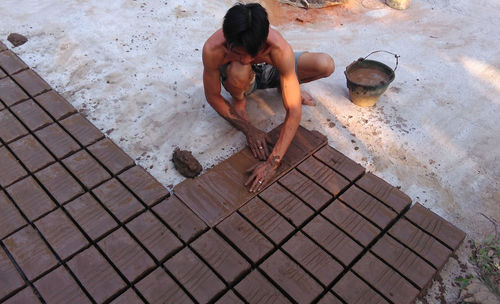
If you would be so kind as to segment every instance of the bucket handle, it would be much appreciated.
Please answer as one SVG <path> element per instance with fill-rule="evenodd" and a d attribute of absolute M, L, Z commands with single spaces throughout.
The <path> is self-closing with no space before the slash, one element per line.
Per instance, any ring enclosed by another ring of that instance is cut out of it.
<path fill-rule="evenodd" d="M 398 66 L 398 59 L 400 56 L 394 53 L 383 50 L 376 50 L 378 51 L 374 51 L 369 54 L 365 57 L 362 59 L 364 60 L 370 56 L 371 55 L 375 53 L 382 52 L 388 53 L 394 55 L 396 59 L 396 65 L 394 69 L 392 70 L 395 72 Z"/>

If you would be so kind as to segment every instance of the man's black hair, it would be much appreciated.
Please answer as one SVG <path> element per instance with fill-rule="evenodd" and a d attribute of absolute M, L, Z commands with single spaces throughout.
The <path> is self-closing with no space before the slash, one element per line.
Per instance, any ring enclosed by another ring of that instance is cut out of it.
<path fill-rule="evenodd" d="M 259 3 L 250 3 L 246 4 L 238 3 L 227 11 L 223 23 L 223 32 L 226 40 L 230 48 L 239 47 L 243 47 L 247 53 L 255 57 L 266 40 L 269 32 L 269 24 L 267 12 Z"/>

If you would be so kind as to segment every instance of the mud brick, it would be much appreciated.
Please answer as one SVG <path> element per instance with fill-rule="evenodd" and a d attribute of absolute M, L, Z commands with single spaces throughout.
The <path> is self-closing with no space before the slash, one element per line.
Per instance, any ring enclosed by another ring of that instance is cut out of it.
<path fill-rule="evenodd" d="M 185 205 L 175 196 L 172 196 L 153 207 L 153 211 L 157 213 L 176 233 L 184 242 L 188 242 L 201 233 L 207 227 L 203 221 L 199 218 Z"/>
<path fill-rule="evenodd" d="M 365 170 L 363 167 L 347 157 L 337 150 L 327 145 L 314 154 L 314 156 L 345 177 L 349 180 L 353 181 L 363 174 Z"/>
<path fill-rule="evenodd" d="M 235 286 L 236 291 L 245 298 L 246 301 L 250 303 L 267 303 L 280 304 L 291 303 L 288 299 L 265 278 L 258 270 L 255 270 L 242 280 L 239 284 Z"/>
<path fill-rule="evenodd" d="M 341 195 L 339 199 L 347 205 L 354 209 L 361 214 L 377 225 L 379 228 L 384 229 L 397 217 L 396 213 L 379 201 L 357 187 L 358 186 L 352 185 L 346 192 Z"/>
<path fill-rule="evenodd" d="M 11 51 L 7 50 L 3 52 L 0 52 L 0 67 L 9 74 L 11 75 L 20 71 L 24 69 L 27 69 L 28 67 L 18 56 Z"/>
<path fill-rule="evenodd" d="M 110 303 L 113 304 L 142 304 L 144 303 L 139 297 L 133 289 L 129 289 L 126 291 Z"/>
<path fill-rule="evenodd" d="M 118 176 L 120 180 L 121 180 L 145 203 L 150 206 L 162 199 L 166 197 L 169 193 L 167 189 L 162 185 L 143 168 L 139 166 L 134 166 Z"/>
<path fill-rule="evenodd" d="M 52 123 L 52 119 L 32 100 L 28 100 L 15 105 L 10 108 L 22 122 L 32 131 L 39 129 L 48 125 Z"/>
<path fill-rule="evenodd" d="M 105 301 L 122 289 L 126 287 L 125 283 L 112 267 L 98 251 L 93 247 L 91 247 L 80 253 L 70 260 L 67 264 L 78 279 L 96 302 L 101 303 Z"/>
<path fill-rule="evenodd" d="M 429 283 L 435 273 L 435 269 L 434 269 L 422 259 L 388 235 L 384 235 L 372 248 L 372 252 L 382 259 L 404 276 L 422 289 Z"/>
<path fill-rule="evenodd" d="M 5 44 L 3 44 L 0 40 L 0 52 L 8 49 L 6 45 L 5 47 Z"/>
<path fill-rule="evenodd" d="M 77 228 L 65 214 L 61 209 L 57 209 L 35 222 L 35 224 L 44 237 L 57 254 L 64 260 L 88 244 L 87 240 L 85 238 Z"/>
<path fill-rule="evenodd" d="M 316 182 L 332 194 L 336 196 L 345 188 L 349 185 L 349 181 L 336 172 L 332 169 L 328 167 L 313 157 L 309 157 L 297 167 L 303 173 Z"/>
<path fill-rule="evenodd" d="M 294 262 L 282 252 L 278 250 L 261 264 L 260 268 L 287 293 L 299 303 L 309 303 L 318 296 L 324 289 Z"/>
<path fill-rule="evenodd" d="M 209 230 L 190 245 L 208 264 L 210 264 L 215 271 L 222 276 L 227 283 L 232 283 L 246 271 L 251 267 L 242 256 L 241 256 L 213 230 Z"/>
<path fill-rule="evenodd" d="M 408 196 L 398 189 L 389 184 L 380 178 L 376 176 L 371 173 L 366 173 L 361 179 L 356 182 L 356 185 L 363 189 L 390 207 L 398 213 L 400 213 L 404 210 L 411 205 L 411 200 Z"/>
<path fill-rule="evenodd" d="M 71 116 L 60 121 L 61 125 L 71 134 L 75 137 L 77 141 L 84 146 L 87 146 L 103 138 L 104 136 L 100 131 L 85 118 L 79 114 L 76 114 Z"/>
<path fill-rule="evenodd" d="M 14 142 L 9 145 L 13 152 L 17 156 L 30 172 L 35 172 L 44 167 L 54 162 L 55 160 L 45 148 L 30 134 Z"/>
<path fill-rule="evenodd" d="M 264 233 L 276 244 L 278 244 L 294 230 L 294 227 L 275 211 L 260 199 L 256 197 L 240 208 L 239 210 L 244 216 Z"/>
<path fill-rule="evenodd" d="M 7 76 L 1 68 L 0 71 L 0 79 L 1 79 Z"/>
<path fill-rule="evenodd" d="M 0 191 L 0 239 L 2 239 L 17 229 L 21 227 L 27 223 L 25 221 L 12 202 L 8 198 L 3 191 Z"/>
<path fill-rule="evenodd" d="M 29 287 L 27 287 L 10 298 L 4 302 L 1 303 L 8 304 L 24 304 L 28 303 L 33 304 L 37 304 L 41 303 L 37 296 L 34 294 L 33 290 Z"/>
<path fill-rule="evenodd" d="M 201 303 L 207 303 L 224 290 L 225 286 L 224 284 L 188 247 L 187 247 L 165 262 L 165 266 L 197 301 Z"/>
<path fill-rule="evenodd" d="M 316 184 L 311 180 L 296 170 L 294 169 L 289 173 L 285 176 L 279 180 L 280 183 L 316 210 L 318 210 L 326 204 L 332 197 L 331 195 Z"/>
<path fill-rule="evenodd" d="M 382 232 L 376 227 L 365 219 L 360 215 L 338 200 L 336 200 L 321 213 L 350 236 L 366 247 Z"/>
<path fill-rule="evenodd" d="M 328 285 L 343 271 L 343 267 L 322 249 L 300 232 L 299 232 L 284 244 L 282 248 L 287 252 L 301 265 L 306 269 L 315 277 L 322 282 L 325 286 Z"/>
<path fill-rule="evenodd" d="M 30 221 L 34 221 L 42 215 L 54 209 L 56 206 L 46 193 L 34 179 L 30 176 L 14 184 L 7 189 L 7 191 L 17 205 Z"/>
<path fill-rule="evenodd" d="M 233 213 L 233 214 L 220 223 L 216 228 L 220 231 L 246 255 L 255 263 L 258 261 L 273 248 L 273 245 L 257 230 L 237 213 Z"/>
<path fill-rule="evenodd" d="M 79 150 L 80 146 L 76 141 L 72 139 L 70 135 L 63 130 L 58 124 L 52 124 L 34 133 L 46 147 L 59 159 L 61 159 Z"/>
<path fill-rule="evenodd" d="M 9 78 L 5 78 L 0 80 L 0 100 L 4 102 L 7 106 L 11 106 L 21 101 L 29 98 L 29 96 L 13 81 Z"/>
<path fill-rule="evenodd" d="M 237 297 L 234 293 L 234 292 L 230 290 L 223 295 L 216 303 L 217 304 L 243 304 L 244 302 Z"/>
<path fill-rule="evenodd" d="M 136 287 L 149 303 L 162 303 L 166 301 L 170 303 L 188 304 L 189 303 L 194 303 L 166 272 L 160 267 L 136 284 Z M 122 302 L 128 304 L 129 302 Z"/>
<path fill-rule="evenodd" d="M 327 220 L 320 216 L 316 216 L 313 220 L 304 227 L 303 230 L 305 232 L 336 258 L 345 265 L 349 265 L 354 259 L 357 256 L 361 253 L 362 247 L 360 246 L 346 234 L 327 221 Z"/>
<path fill-rule="evenodd" d="M 265 190 L 258 195 L 281 213 L 284 217 L 291 221 L 295 226 L 299 226 L 315 213 L 314 211 L 305 204 L 282 186 L 278 183 L 274 183 Z"/>
<path fill-rule="evenodd" d="M 126 154 L 119 148 L 110 140 L 110 139 L 106 138 L 88 147 L 88 150 L 106 167 L 115 175 L 119 173 L 125 169 L 130 167 L 134 165 L 134 161 Z"/>
<path fill-rule="evenodd" d="M 54 256 L 38 234 L 32 227 L 28 226 L 19 231 L 7 238 L 3 241 L 8 250 L 12 255 L 28 279 L 32 280 L 58 263 Z"/>
<path fill-rule="evenodd" d="M 416 203 L 405 215 L 405 217 L 436 238 L 453 250 L 456 250 L 465 237 L 465 233 L 438 215 L 418 203 Z"/>
<path fill-rule="evenodd" d="M 136 218 L 127 224 L 127 227 L 146 248 L 155 256 L 157 260 L 162 260 L 174 251 L 182 247 L 182 243 L 177 239 L 173 233 L 169 231 L 167 227 L 160 222 L 151 212 L 147 211 Z"/>
<path fill-rule="evenodd" d="M 87 303 L 91 303 L 89 299 L 88 299 L 67 270 L 62 265 L 34 283 L 34 285 L 40 293 L 42 297 L 47 303 L 62 304 L 70 303 L 74 304 Z"/>
<path fill-rule="evenodd" d="M 55 199 L 56 199 L 58 203 L 63 204 L 69 201 L 84 192 L 80 185 L 77 182 L 62 166 L 59 162 L 52 165 L 34 174 L 45 187 Z"/>
<path fill-rule="evenodd" d="M 14 265 L 12 264 L 7 255 L 1 247 L 0 250 L 0 299 L 1 299 L 10 294 L 24 285 L 24 281 L 17 271 Z"/>
<path fill-rule="evenodd" d="M 140 246 L 131 237 L 122 227 L 109 235 L 98 243 L 99 246 L 110 259 L 112 262 L 129 281 L 133 281 L 148 270 L 154 267 L 154 262 Z"/>
<path fill-rule="evenodd" d="M 344 275 L 339 282 L 334 285 L 332 290 L 343 299 L 346 303 L 355 303 L 378 304 L 388 304 L 388 302 L 367 284 L 351 272 L 350 271 Z"/>
<path fill-rule="evenodd" d="M 340 300 L 335 296 L 332 293 L 328 292 L 319 300 L 318 304 L 342 304 L 341 300 Z"/>
<path fill-rule="evenodd" d="M 1 167 L 0 176 L 0 185 L 4 188 L 10 185 L 23 177 L 27 175 L 27 173 L 15 158 L 5 147 L 0 147 L 0 169 Z"/>
<path fill-rule="evenodd" d="M 0 137 L 4 142 L 8 143 L 13 141 L 29 133 L 20 122 L 7 110 L 2 110 L 4 111 L 0 111 Z"/>
<path fill-rule="evenodd" d="M 89 189 L 93 188 L 100 183 L 112 177 L 109 174 L 89 153 L 83 150 L 74 154 L 63 160 L 63 162 L 70 171 Z"/>
<path fill-rule="evenodd" d="M 406 220 L 404 219 L 399 219 L 389 231 L 390 234 L 433 265 L 438 271 L 443 266 L 451 254 L 453 252 L 447 248 L 435 239 Z"/>
<path fill-rule="evenodd" d="M 51 89 L 50 85 L 47 84 L 37 73 L 30 69 L 18 73 L 12 76 L 16 81 L 20 85 L 27 91 L 29 95 L 34 96 L 38 95 L 42 93 Z"/>
<path fill-rule="evenodd" d="M 65 99 L 54 90 L 51 90 L 47 92 L 35 97 L 35 99 L 55 120 L 59 120 L 77 112 L 75 108 Z"/>
<path fill-rule="evenodd" d="M 93 190 L 93 192 L 102 203 L 123 223 L 139 212 L 144 209 L 144 208 L 134 196 L 117 180 L 113 178 Z"/>

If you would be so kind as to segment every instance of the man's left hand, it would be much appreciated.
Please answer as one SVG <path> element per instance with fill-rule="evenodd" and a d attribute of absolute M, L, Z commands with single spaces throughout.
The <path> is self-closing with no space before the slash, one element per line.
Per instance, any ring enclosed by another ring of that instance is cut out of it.
<path fill-rule="evenodd" d="M 247 174 L 251 172 L 251 174 L 245 184 L 245 186 L 251 185 L 249 192 L 257 192 L 261 190 L 274 176 L 277 172 L 278 166 L 272 164 L 268 161 L 263 162 L 259 162 L 247 170 Z"/>

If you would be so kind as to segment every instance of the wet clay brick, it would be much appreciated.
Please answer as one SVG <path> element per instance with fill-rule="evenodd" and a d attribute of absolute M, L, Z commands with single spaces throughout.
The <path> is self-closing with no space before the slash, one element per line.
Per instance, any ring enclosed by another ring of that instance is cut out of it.
<path fill-rule="evenodd" d="M 125 169 L 130 167 L 134 165 L 134 161 L 126 154 L 119 148 L 110 140 L 110 139 L 106 138 L 88 147 L 88 150 L 107 168 L 115 175 L 119 173 Z"/>
<path fill-rule="evenodd" d="M 29 98 L 21 88 L 9 78 L 4 78 L 0 80 L 0 100 L 4 102 L 7 106 L 11 106 L 21 101 Z"/>
<path fill-rule="evenodd" d="M 77 182 L 58 162 L 34 174 L 38 179 L 45 187 L 50 193 L 60 204 L 64 204 L 84 192 L 80 185 Z"/>
<path fill-rule="evenodd" d="M 128 170 L 118 176 L 120 180 L 121 180 L 145 203 L 150 206 L 164 198 L 169 194 L 168 190 L 149 174 L 146 170 L 139 166 L 136 166 Z"/>
<path fill-rule="evenodd" d="M 15 267 L 10 261 L 7 255 L 1 247 L 0 249 L 0 299 L 1 299 L 10 294 L 24 285 L 24 281 L 23 280 L 17 271 Z"/>
<path fill-rule="evenodd" d="M 7 46 L 0 41 L 0 52 L 8 49 Z"/>
<path fill-rule="evenodd" d="M 16 105 L 10 108 L 16 115 L 31 131 L 35 131 L 52 123 L 52 119 L 32 100 L 27 100 Z"/>
<path fill-rule="evenodd" d="M 40 94 L 51 89 L 49 85 L 36 73 L 33 70 L 29 69 L 24 71 L 23 71 L 12 76 L 16 81 L 20 85 L 27 91 L 30 96 L 35 96 Z"/>
<path fill-rule="evenodd" d="M 172 196 L 153 207 L 153 211 L 157 213 L 175 232 L 184 242 L 188 242 L 203 231 L 206 227 L 205 223 L 199 218 L 185 205 L 175 196 Z"/>
<path fill-rule="evenodd" d="M 139 212 L 144 209 L 144 208 L 134 196 L 116 179 L 109 180 L 92 191 L 102 203 L 122 222 L 126 221 Z"/>
<path fill-rule="evenodd" d="M 345 265 L 349 265 L 354 259 L 357 256 L 361 253 L 362 247 L 360 246 L 347 235 L 326 220 L 320 216 L 317 216 L 302 229 L 306 233 L 324 248 Z"/>
<path fill-rule="evenodd" d="M 356 185 L 360 187 L 390 207 L 398 213 L 400 213 L 404 210 L 411 205 L 411 200 L 408 196 L 398 189 L 389 184 L 380 178 L 376 176 L 371 173 L 366 173 L 361 179 L 356 182 Z"/>
<path fill-rule="evenodd" d="M 331 195 L 316 184 L 311 180 L 296 170 L 295 169 L 280 179 L 279 182 L 288 189 L 304 201 L 310 206 L 316 210 L 318 210 L 326 204 L 332 197 Z"/>
<path fill-rule="evenodd" d="M 379 201 L 363 191 L 357 187 L 353 185 L 346 192 L 341 195 L 339 199 L 346 204 L 367 218 L 378 226 L 379 228 L 384 229 L 397 217 L 396 213 Z"/>
<path fill-rule="evenodd" d="M 33 304 L 37 304 L 41 303 L 37 296 L 34 294 L 33 290 L 29 287 L 27 287 L 10 298 L 4 302 L 1 303 L 8 304 L 24 304 L 28 303 Z"/>
<path fill-rule="evenodd" d="M 71 134 L 75 137 L 77 141 L 84 146 L 87 146 L 103 138 L 104 136 L 100 131 L 85 118 L 79 114 L 76 114 L 71 116 L 60 121 L 61 125 Z"/>
<path fill-rule="evenodd" d="M 8 51 L 0 52 L 0 67 L 2 67 L 7 73 L 11 75 L 20 71 L 24 69 L 27 69 L 28 67 L 18 56 L 11 51 L 7 50 Z"/>
<path fill-rule="evenodd" d="M 19 231 L 7 238 L 3 241 L 8 250 L 14 258 L 16 262 L 20 267 L 28 279 L 32 280 L 51 268 L 57 264 L 57 260 L 38 234 L 31 226 L 28 226 Z"/>
<path fill-rule="evenodd" d="M 332 290 L 343 299 L 343 300 L 348 303 L 379 304 L 388 304 L 388 302 L 374 290 L 372 288 L 351 272 L 349 272 L 343 276 L 340 281 L 335 284 Z"/>
<path fill-rule="evenodd" d="M 328 292 L 322 297 L 318 303 L 319 304 L 342 304 L 341 300 L 340 300 L 335 296 L 332 293 Z"/>
<path fill-rule="evenodd" d="M 27 223 L 25 221 L 12 202 L 8 198 L 3 191 L 0 191 L 0 239 L 2 239 L 17 229 L 21 227 Z"/>
<path fill-rule="evenodd" d="M 216 228 L 220 231 L 246 255 L 255 263 L 258 261 L 273 248 L 273 245 L 257 230 L 237 213 L 233 213 L 233 214 L 220 223 Z"/>
<path fill-rule="evenodd" d="M 129 281 L 133 281 L 148 270 L 154 267 L 154 262 L 129 234 L 122 228 L 120 228 L 109 235 L 98 243 L 99 246 L 110 259 L 112 262 Z"/>
<path fill-rule="evenodd" d="M 234 293 L 233 291 L 229 290 L 226 294 L 217 301 L 216 304 L 243 304 L 244 302 L 237 297 Z"/>
<path fill-rule="evenodd" d="M 193 302 L 166 272 L 160 267 L 136 284 L 136 287 L 149 303 L 165 303 L 166 300 L 170 303 L 188 304 Z M 125 304 L 130 302 L 122 302 Z"/>
<path fill-rule="evenodd" d="M 2 110 L 4 111 L 0 111 L 0 137 L 4 142 L 8 143 L 13 141 L 29 133 L 18 120 L 7 110 Z"/>
<path fill-rule="evenodd" d="M 62 159 L 70 154 L 80 150 L 80 146 L 77 142 L 72 139 L 70 135 L 63 130 L 58 124 L 52 124 L 34 133 L 40 140 L 58 159 Z"/>
<path fill-rule="evenodd" d="M 257 196 L 238 210 L 261 231 L 265 234 L 276 244 L 278 244 L 294 230 L 294 227 L 275 211 L 260 199 Z"/>
<path fill-rule="evenodd" d="M 34 179 L 30 176 L 14 184 L 7 189 L 7 191 L 17 205 L 30 221 L 33 221 L 56 207 L 54 203 L 46 193 Z"/>
<path fill-rule="evenodd" d="M 350 236 L 359 242 L 365 247 L 366 247 L 379 235 L 381 231 L 357 213 L 338 200 L 336 200 L 321 213 Z"/>
<path fill-rule="evenodd" d="M 15 158 L 5 147 L 1 147 L 0 150 L 0 185 L 4 188 L 10 185 L 23 177 L 27 175 L 27 173 Z"/>
<path fill-rule="evenodd" d="M 416 297 L 420 292 L 404 278 L 380 260 L 368 252 L 353 266 L 353 270 L 385 296 L 394 303 L 399 303 L 403 304 L 408 303 L 413 303 Z"/>
<path fill-rule="evenodd" d="M 209 230 L 190 245 L 215 271 L 223 277 L 226 282 L 231 283 L 251 267 L 246 260 L 241 256 L 213 230 Z"/>
<path fill-rule="evenodd" d="M 201 303 L 207 303 L 224 290 L 225 286 L 218 278 L 190 249 L 186 247 L 170 259 L 165 262 L 165 266 L 197 301 Z"/>
<path fill-rule="evenodd" d="M 59 120 L 68 116 L 72 114 L 76 113 L 76 109 L 65 99 L 54 90 L 51 90 L 34 98 L 55 120 Z"/>
<path fill-rule="evenodd" d="M 109 174 L 89 153 L 83 150 L 74 154 L 63 160 L 63 162 L 70 171 L 89 189 L 93 188 L 100 183 L 112 177 Z"/>
<path fill-rule="evenodd" d="M 109 263 L 105 259 L 94 247 L 91 247 L 80 253 L 70 260 L 67 264 L 78 279 L 96 302 L 102 303 L 118 292 L 120 290 L 126 287 L 125 283 L 119 276 Z"/>
<path fill-rule="evenodd" d="M 309 303 L 318 296 L 324 289 L 294 262 L 279 250 L 278 250 L 261 264 L 260 268 L 275 282 L 287 293 L 295 300 L 299 303 Z"/>
<path fill-rule="evenodd" d="M 336 196 L 345 188 L 349 185 L 349 181 L 319 161 L 312 157 L 310 157 L 300 164 L 297 168 L 311 179 L 316 182 L 332 194 Z"/>
<path fill-rule="evenodd" d="M 62 265 L 55 270 L 46 275 L 42 278 L 34 283 L 35 286 L 40 293 L 44 300 L 48 303 L 61 304 L 65 304 L 69 303 L 76 304 L 91 303 L 80 288 L 67 270 Z"/>
<path fill-rule="evenodd" d="M 284 244 L 282 248 L 287 252 L 301 265 L 306 269 L 315 277 L 322 282 L 325 286 L 328 285 L 343 271 L 343 267 L 322 249 L 300 232 L 299 232 Z"/>
<path fill-rule="evenodd" d="M 444 219 L 418 203 L 416 203 L 405 215 L 405 217 L 436 238 L 453 250 L 457 249 L 460 244 L 465 238 L 465 233 Z"/>
<path fill-rule="evenodd" d="M 9 145 L 13 152 L 17 156 L 30 172 L 35 172 L 44 167 L 54 162 L 55 160 L 45 148 L 30 134 L 14 142 Z"/>
<path fill-rule="evenodd" d="M 453 252 L 447 248 L 435 239 L 406 220 L 401 218 L 389 231 L 390 234 L 432 264 L 438 271 L 443 266 L 451 254 Z"/>
<path fill-rule="evenodd" d="M 265 278 L 258 270 L 254 270 L 238 284 L 235 288 L 238 293 L 244 297 L 247 302 L 252 303 L 262 303 L 285 304 L 291 302 Z"/>
<path fill-rule="evenodd" d="M 422 289 L 429 283 L 435 273 L 435 269 L 434 269 L 422 259 L 388 235 L 384 235 L 372 248 L 372 252 L 394 268 L 404 276 Z"/>
<path fill-rule="evenodd" d="M 5 78 L 7 76 L 1 68 L 0 71 L 0 79 Z"/>
<path fill-rule="evenodd" d="M 365 170 L 362 166 L 358 164 L 330 146 L 325 146 L 313 155 L 314 156 L 333 169 L 348 179 L 348 180 L 353 181 L 363 174 Z"/>
<path fill-rule="evenodd" d="M 44 237 L 60 258 L 64 260 L 88 244 L 87 240 L 85 238 L 77 228 L 65 214 L 61 209 L 57 209 L 35 222 L 35 224 Z"/>
<path fill-rule="evenodd" d="M 140 215 L 126 225 L 127 227 L 146 248 L 155 256 L 157 260 L 161 260 L 171 254 L 172 252 L 181 248 L 182 244 L 168 228 L 159 221 L 152 213 L 148 211 Z"/>
<path fill-rule="evenodd" d="M 134 290 L 130 288 L 131 289 L 129 289 L 114 300 L 110 303 L 115 304 L 143 304 L 144 302 L 142 301 Z"/>

